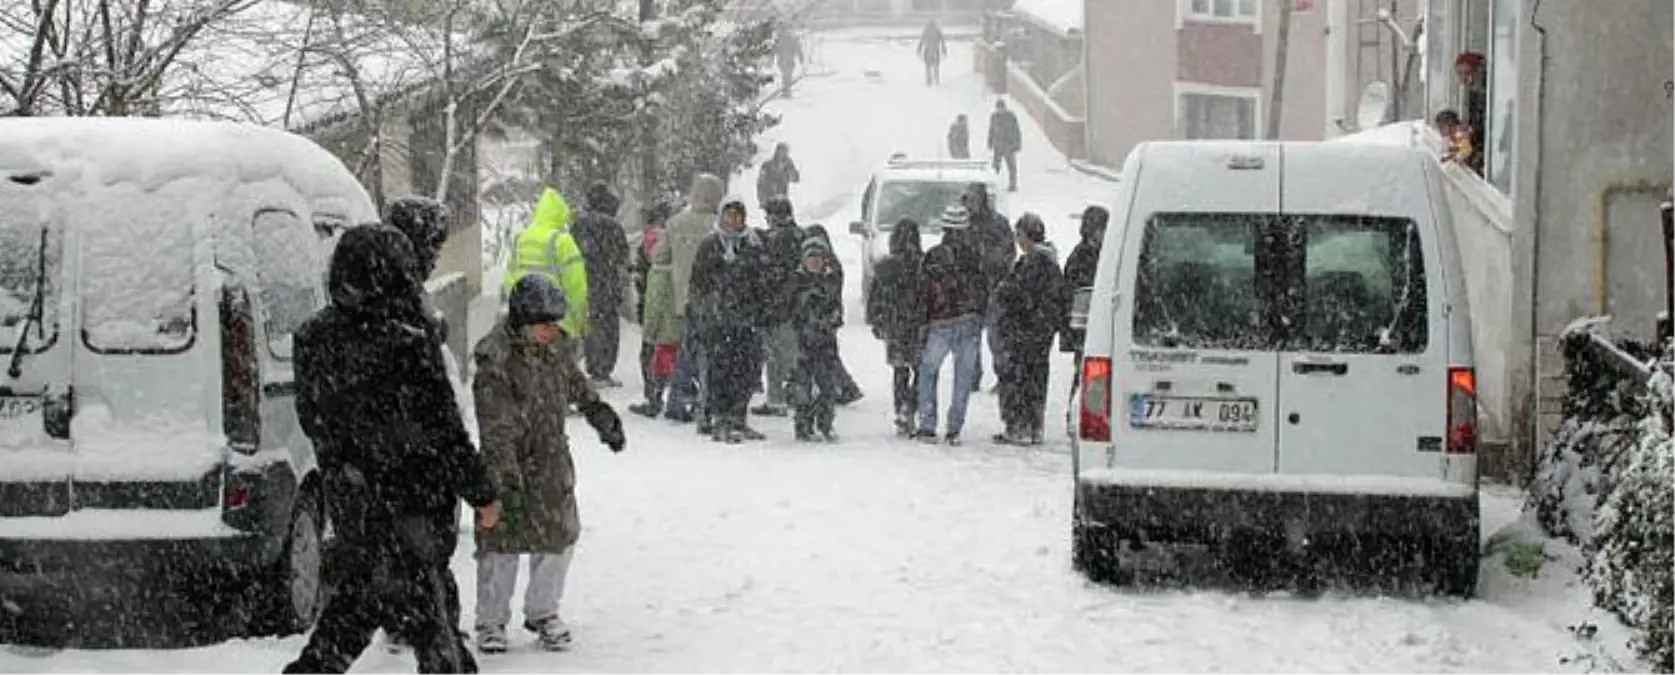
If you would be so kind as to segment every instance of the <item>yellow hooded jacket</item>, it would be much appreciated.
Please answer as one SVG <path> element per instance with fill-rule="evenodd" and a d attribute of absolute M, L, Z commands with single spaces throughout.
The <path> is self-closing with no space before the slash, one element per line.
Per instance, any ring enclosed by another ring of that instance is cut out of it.
<path fill-rule="evenodd" d="M 586 333 L 589 314 L 587 272 L 581 251 L 570 231 L 571 209 L 558 190 L 547 186 L 540 197 L 530 224 L 516 236 L 513 254 L 509 259 L 501 290 L 503 299 L 524 275 L 530 273 L 543 274 L 565 294 L 567 309 L 561 325 L 570 337 L 581 337 Z"/>

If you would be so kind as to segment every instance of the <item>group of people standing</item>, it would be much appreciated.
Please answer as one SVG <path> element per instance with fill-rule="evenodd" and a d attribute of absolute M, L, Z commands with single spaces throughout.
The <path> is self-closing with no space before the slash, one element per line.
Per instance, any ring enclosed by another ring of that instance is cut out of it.
<path fill-rule="evenodd" d="M 668 206 L 656 206 L 647 214 L 636 283 L 643 289 L 640 315 L 643 328 L 642 370 L 645 375 L 645 401 L 629 408 L 638 414 L 697 424 L 699 432 L 728 443 L 765 438 L 747 422 L 750 415 L 782 416 L 794 412 L 799 440 L 836 439 L 832 424 L 835 406 L 859 400 L 861 394 L 838 355 L 836 332 L 843 322 L 842 272 L 824 227 L 797 225 L 785 187 L 796 175 L 783 144 L 762 171 L 765 179 L 758 186 L 767 228 L 750 228 L 746 203 L 738 199 L 723 200 L 724 182 L 706 173 L 694 178 L 686 207 L 676 214 Z M 749 404 L 759 390 L 767 400 L 753 409 Z M 659 354 L 673 354 L 673 363 L 658 363 Z"/>
<path fill-rule="evenodd" d="M 1070 301 L 1076 289 L 1090 284 L 1108 214 L 1102 207 L 1089 207 L 1083 216 L 1083 237 L 1061 273 L 1055 249 L 1046 239 L 1044 221 L 1028 212 L 1012 225 L 992 208 L 985 185 L 975 184 L 938 218 L 943 240 L 926 252 L 920 246 L 920 223 L 904 218 L 891 231 L 888 257 L 879 263 L 868 295 L 867 317 L 876 337 L 886 342 L 889 364 L 894 370 L 894 406 L 897 434 L 930 442 L 960 443 L 970 394 L 980 390 L 982 377 L 982 340 L 987 331 L 1005 430 L 992 439 L 1001 444 L 1030 445 L 1042 443 L 1050 357 L 1054 336 L 1060 336 L 1063 350 L 1080 352 L 1080 333 L 1069 330 Z M 953 363 L 952 399 L 942 431 L 938 434 L 938 386 L 941 367 L 951 356 Z"/>
<path fill-rule="evenodd" d="M 461 377 L 444 346 L 446 327 L 424 289 L 448 232 L 446 209 L 433 201 L 409 198 L 392 201 L 381 222 L 350 227 L 337 243 L 328 266 L 329 303 L 295 331 L 293 352 L 298 421 L 315 448 L 321 478 L 319 498 L 336 533 L 325 562 L 332 592 L 302 653 L 283 670 L 294 673 L 345 672 L 381 628 L 394 644 L 413 648 L 421 672 L 477 672 L 460 628 L 460 599 L 450 564 L 458 538 L 458 506 L 462 499 L 477 509 L 477 648 L 488 653 L 505 650 L 511 598 L 522 556 L 529 556 L 530 578 L 526 592 L 523 626 L 547 649 L 563 649 L 571 633 L 557 613 L 572 550 L 580 532 L 566 419 L 573 405 L 611 450 L 621 452 L 627 442 L 620 420 L 577 367 L 571 343 L 583 323 L 564 287 L 586 283 L 582 277 L 552 268 L 524 270 L 513 282 L 501 320 L 475 347 L 474 416 L 481 432 L 473 438 L 462 403 Z M 576 256 L 575 242 L 549 244 L 553 260 Z M 566 217 L 547 204 L 546 225 L 564 228 Z"/>

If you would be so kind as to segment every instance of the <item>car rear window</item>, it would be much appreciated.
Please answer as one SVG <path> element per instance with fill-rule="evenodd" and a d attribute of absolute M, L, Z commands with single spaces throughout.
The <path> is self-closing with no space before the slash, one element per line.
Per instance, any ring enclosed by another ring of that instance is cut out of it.
<path fill-rule="evenodd" d="M 1274 345 L 1263 315 L 1263 306 L 1257 286 L 1259 269 L 1272 268 L 1266 259 L 1271 248 L 1262 239 L 1274 217 L 1260 214 L 1176 214 L 1155 214 L 1145 225 L 1136 283 L 1133 341 L 1140 346 L 1209 349 L 1271 349 Z"/>
<path fill-rule="evenodd" d="M 1291 322 L 1293 350 L 1316 352 L 1389 353 L 1418 353 L 1427 348 L 1427 292 L 1421 243 L 1415 222 L 1405 219 L 1344 216 L 1297 216 L 1290 220 L 1300 238 L 1303 255 L 1300 320 Z"/>
<path fill-rule="evenodd" d="M 923 228 L 935 228 L 941 215 L 948 206 L 958 204 L 969 183 L 959 182 L 913 181 L 892 181 L 883 183 L 879 191 L 876 204 L 878 230 L 889 231 L 903 218 L 911 218 Z"/>

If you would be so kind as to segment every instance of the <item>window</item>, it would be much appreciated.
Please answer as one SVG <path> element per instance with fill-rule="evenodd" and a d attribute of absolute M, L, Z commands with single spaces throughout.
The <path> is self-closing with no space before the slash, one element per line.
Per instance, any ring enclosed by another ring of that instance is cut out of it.
<path fill-rule="evenodd" d="M 901 219 L 910 218 L 920 225 L 922 231 L 938 228 L 941 216 L 946 208 L 959 203 L 969 184 L 960 182 L 908 181 L 896 181 L 883 184 L 877 200 L 878 226 L 880 231 L 891 231 Z"/>
<path fill-rule="evenodd" d="M 1259 0 L 1188 0 L 1189 6 L 1188 17 L 1192 19 L 1233 20 L 1254 22 L 1259 20 Z"/>
<path fill-rule="evenodd" d="M 223 286 L 218 304 L 219 319 L 221 331 L 222 397 L 223 428 L 229 445 L 242 452 L 254 452 L 260 441 L 260 381 L 254 324 L 248 294 L 230 275 L 223 274 Z"/>
<path fill-rule="evenodd" d="M 1487 60 L 1487 75 L 1488 97 L 1485 124 L 1485 147 L 1480 150 L 1485 153 L 1487 179 L 1503 193 L 1510 196 L 1512 175 L 1514 168 L 1512 153 L 1514 149 L 1512 133 L 1518 85 L 1518 55 L 1516 49 L 1516 40 L 1519 23 L 1520 3 L 1512 0 L 1494 0 L 1492 8 L 1490 50 Z"/>
<path fill-rule="evenodd" d="M 194 276 L 194 242 L 192 222 L 183 214 L 185 203 L 156 196 L 137 195 L 128 199 L 113 195 L 112 202 L 122 204 L 120 220 L 107 223 L 88 223 L 80 231 L 83 341 L 92 352 L 108 354 L 175 354 L 189 349 L 195 340 L 197 325 Z"/>
<path fill-rule="evenodd" d="M 36 308 L 37 291 L 40 295 L 38 320 L 29 328 L 27 341 L 23 348 L 26 355 L 44 352 L 55 344 L 58 336 L 62 259 L 62 229 L 48 226 L 36 219 L 34 208 L 0 208 L 0 354 L 10 354 L 19 341 L 20 335 Z"/>
<path fill-rule="evenodd" d="M 1212 349 L 1272 349 L 1275 345 L 1265 326 L 1262 292 L 1258 287 L 1258 269 L 1279 269 L 1271 263 L 1263 238 L 1274 218 L 1256 214 L 1160 214 L 1149 219 L 1145 226 L 1136 282 L 1133 333 L 1135 344 L 1153 347 Z"/>
<path fill-rule="evenodd" d="M 1178 123 L 1182 138 L 1191 140 L 1206 139 L 1253 139 L 1257 137 L 1257 96 L 1254 92 L 1250 94 L 1226 94 L 1184 91 L 1178 95 Z"/>
<path fill-rule="evenodd" d="M 1429 311 L 1421 242 L 1415 223 L 1404 219 L 1345 216 L 1280 216 L 1257 214 L 1175 214 L 1154 215 L 1146 224 L 1136 279 L 1133 338 L 1137 345 L 1167 348 L 1322 352 L 1333 353 L 1420 353 L 1428 346 Z"/>
<path fill-rule="evenodd" d="M 260 313 L 269 350 L 275 358 L 285 360 L 291 358 L 293 333 L 318 307 L 318 272 L 320 268 L 318 236 L 310 226 L 306 226 L 289 211 L 268 210 L 259 212 L 253 221 L 254 245 L 259 291 Z"/>
<path fill-rule="evenodd" d="M 1294 348 L 1302 351 L 1321 352 L 1422 353 L 1428 343 L 1427 298 L 1422 252 L 1416 224 L 1405 219 L 1340 216 L 1306 216 L 1295 219 L 1303 242 L 1302 321 L 1293 323 L 1298 327 Z"/>

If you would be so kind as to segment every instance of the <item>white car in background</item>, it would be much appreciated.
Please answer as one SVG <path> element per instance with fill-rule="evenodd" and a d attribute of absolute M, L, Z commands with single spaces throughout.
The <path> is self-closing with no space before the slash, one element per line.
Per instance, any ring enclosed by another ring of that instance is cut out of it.
<path fill-rule="evenodd" d="M 984 160 L 912 159 L 899 152 L 882 168 L 874 173 L 863 194 L 859 218 L 849 224 L 849 232 L 863 238 L 863 258 L 862 280 L 863 296 L 870 287 L 875 262 L 889 256 L 889 234 L 904 217 L 919 223 L 926 250 L 934 243 L 933 236 L 940 235 L 939 218 L 946 207 L 957 203 L 969 185 L 977 183 L 985 184 L 997 213 L 1007 214 L 1007 192 L 1000 175 Z"/>

